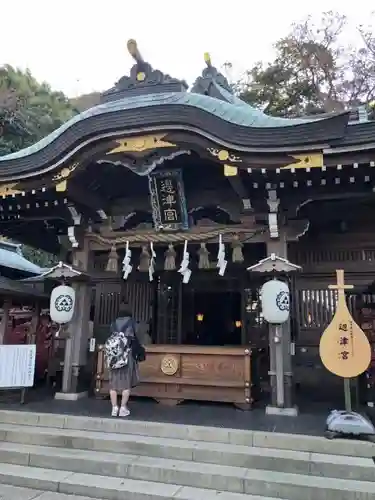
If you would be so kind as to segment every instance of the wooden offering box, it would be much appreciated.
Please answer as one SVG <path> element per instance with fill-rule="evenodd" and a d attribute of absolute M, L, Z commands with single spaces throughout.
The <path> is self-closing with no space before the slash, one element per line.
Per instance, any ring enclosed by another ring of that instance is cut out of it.
<path fill-rule="evenodd" d="M 194 400 L 224 402 L 232 403 L 243 409 L 251 409 L 251 381 L 250 376 L 251 350 L 243 347 L 211 347 L 172 345 L 151 345 L 147 348 L 147 360 L 139 365 L 140 369 L 141 384 L 132 391 L 133 395 L 153 398 L 162 404 L 175 405 L 185 400 Z M 108 375 L 105 365 L 103 348 L 99 345 L 96 379 L 96 396 L 108 396 Z"/>

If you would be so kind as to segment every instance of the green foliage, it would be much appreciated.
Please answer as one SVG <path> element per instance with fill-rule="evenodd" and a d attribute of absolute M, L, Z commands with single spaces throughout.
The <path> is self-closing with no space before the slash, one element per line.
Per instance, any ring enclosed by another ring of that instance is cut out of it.
<path fill-rule="evenodd" d="M 363 43 L 358 47 L 346 46 L 343 37 L 343 32 L 347 22 L 345 16 L 332 12 L 324 13 L 319 24 L 314 24 L 311 18 L 307 18 L 303 23 L 293 25 L 290 33 L 275 43 L 276 55 L 274 60 L 268 63 L 258 62 L 235 85 L 236 92 L 248 103 L 265 110 L 266 113 L 278 116 L 295 116 L 341 110 L 367 102 L 375 97 L 375 44 L 371 29 L 367 30 L 361 28 Z"/>
<path fill-rule="evenodd" d="M 40 83 L 34 78 L 29 70 L 24 71 L 6 65 L 0 68 L 0 156 L 20 150 L 33 144 L 53 131 L 77 113 L 76 109 L 62 92 L 54 92 L 47 83 Z M 23 250 L 24 256 L 32 262 L 42 267 L 49 267 L 57 262 L 57 258 L 40 250 L 24 245 Z"/>
<path fill-rule="evenodd" d="M 65 95 L 61 92 L 52 91 L 48 84 L 37 82 L 28 69 L 24 71 L 5 64 L 0 70 L 0 155 L 9 153 L 31 145 L 50 133 L 76 114 L 76 110 Z"/>
<path fill-rule="evenodd" d="M 58 258 L 53 255 L 27 245 L 22 245 L 22 252 L 24 257 L 33 263 L 43 268 L 51 267 L 58 262 Z"/>

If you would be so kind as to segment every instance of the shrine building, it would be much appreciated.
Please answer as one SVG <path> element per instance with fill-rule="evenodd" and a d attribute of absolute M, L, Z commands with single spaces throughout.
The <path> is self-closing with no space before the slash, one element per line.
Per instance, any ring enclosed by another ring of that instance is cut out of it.
<path fill-rule="evenodd" d="M 101 104 L 84 111 L 29 148 L 0 157 L 0 234 L 61 256 L 63 260 L 91 278 L 74 283 L 77 293 L 77 310 L 69 332 L 61 393 L 77 398 L 88 390 L 81 381 L 86 372 L 91 318 L 97 353 L 94 393 L 98 396 L 108 392 L 102 347 L 121 303 L 129 304 L 148 352 L 147 359 L 141 366 L 142 383 L 135 392 L 171 405 L 186 400 L 229 402 L 247 410 L 255 403 L 276 404 L 273 351 L 274 336 L 262 316 L 258 291 L 269 275 L 256 265 L 273 258 L 278 271 L 288 280 L 291 291 L 291 320 L 283 327 L 285 408 L 293 408 L 299 400 L 332 400 L 341 392 L 341 380 L 324 370 L 318 352 L 320 336 L 335 312 L 336 291 L 327 289 L 334 280 L 336 269 L 345 269 L 345 280 L 356 288 L 346 296 L 352 312 L 375 343 L 375 320 L 374 297 L 370 287 L 375 266 L 375 124 L 364 109 L 297 118 L 272 117 L 238 99 L 225 77 L 206 56 L 203 70 L 190 89 L 186 83 L 151 67 L 142 57 L 134 40 L 127 44 L 135 63 L 129 73 L 101 95 Z M 370 371 L 362 396 L 367 403 L 374 401 Z"/>

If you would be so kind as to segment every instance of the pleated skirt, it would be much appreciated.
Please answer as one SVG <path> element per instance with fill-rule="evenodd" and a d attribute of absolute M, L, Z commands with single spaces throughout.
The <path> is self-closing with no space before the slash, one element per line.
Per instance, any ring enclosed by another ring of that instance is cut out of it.
<path fill-rule="evenodd" d="M 139 381 L 139 376 L 138 365 L 130 353 L 129 358 L 128 365 L 118 369 L 109 370 L 109 386 L 110 390 L 114 390 L 120 392 L 131 389 L 138 385 Z"/>

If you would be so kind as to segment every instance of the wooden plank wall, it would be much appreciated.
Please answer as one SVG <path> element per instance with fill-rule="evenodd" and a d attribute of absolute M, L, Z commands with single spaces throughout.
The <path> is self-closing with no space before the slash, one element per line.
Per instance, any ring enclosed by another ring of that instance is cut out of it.
<path fill-rule="evenodd" d="M 135 321 L 148 323 L 152 315 L 152 306 L 154 291 L 153 284 L 148 282 L 125 282 L 121 280 L 114 282 L 101 282 L 96 284 L 95 291 L 94 333 L 99 343 L 103 342 L 108 335 L 110 323 L 116 318 L 121 303 L 127 303 L 134 316 Z"/>
<path fill-rule="evenodd" d="M 335 398 L 341 400 L 336 403 L 341 405 L 343 392 L 341 379 L 330 374 L 322 365 L 319 355 L 319 344 L 321 335 L 330 322 L 336 310 L 337 292 L 328 289 L 328 285 L 335 283 L 336 279 L 335 273 L 336 269 L 344 269 L 346 283 L 353 285 L 358 289 L 365 289 L 375 278 L 375 240 L 371 233 L 361 235 L 333 235 L 323 239 L 319 243 L 309 240 L 291 244 L 289 250 L 289 259 L 293 262 L 302 266 L 302 273 L 298 273 L 293 280 L 292 300 L 293 304 L 293 335 L 296 345 L 294 363 L 294 376 L 301 395 L 311 400 L 315 399 L 320 401 L 325 400 L 335 405 Z M 357 315 L 357 300 L 373 301 L 375 297 L 369 296 L 348 295 L 348 305 L 355 319 Z"/>

